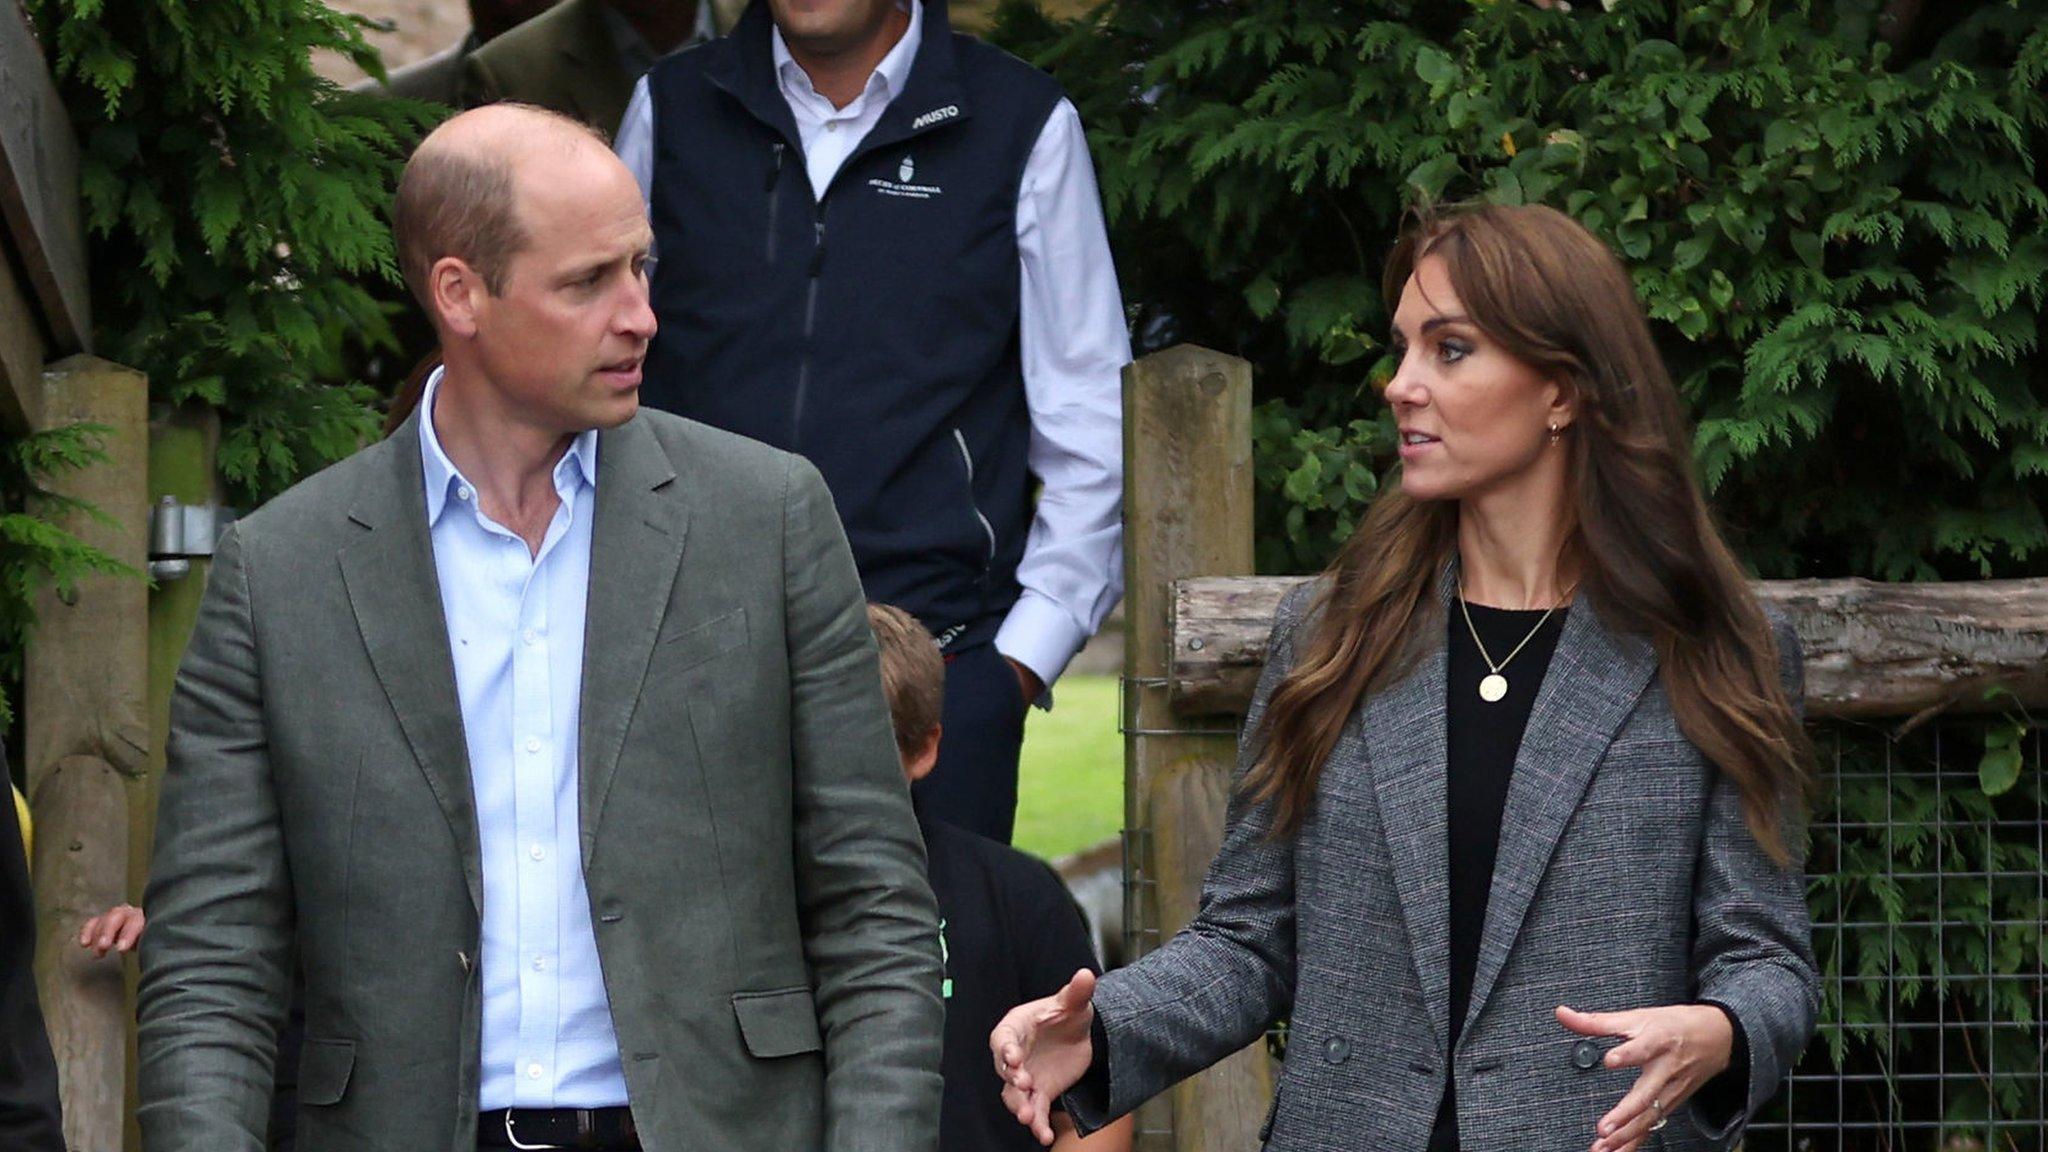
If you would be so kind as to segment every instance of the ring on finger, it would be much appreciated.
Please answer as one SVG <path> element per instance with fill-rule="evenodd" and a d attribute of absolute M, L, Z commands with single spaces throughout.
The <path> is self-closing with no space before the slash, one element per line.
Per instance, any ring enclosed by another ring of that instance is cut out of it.
<path fill-rule="evenodd" d="M 1663 1129 L 1668 1123 L 1669 1118 L 1660 1100 L 1654 1099 L 1649 1103 L 1657 1116 L 1656 1120 L 1647 1131 L 1655 1132 Z"/>

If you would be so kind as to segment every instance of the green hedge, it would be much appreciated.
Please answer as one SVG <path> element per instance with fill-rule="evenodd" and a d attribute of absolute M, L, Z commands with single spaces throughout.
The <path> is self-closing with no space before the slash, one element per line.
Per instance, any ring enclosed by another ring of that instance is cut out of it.
<path fill-rule="evenodd" d="M 1116 0 L 1080 23 L 1052 23 L 1018 2 L 1004 8 L 997 37 L 1062 79 L 1088 123 L 1141 349 L 1187 339 L 1238 353 L 1255 364 L 1260 569 L 1296 573 L 1320 568 L 1354 524 L 1394 460 L 1393 429 L 1374 387 L 1389 371 L 1378 273 L 1406 212 L 1416 203 L 1474 197 L 1555 204 L 1622 251 L 1697 425 L 1697 462 L 1732 539 L 1761 575 L 1913 579 L 2048 575 L 2048 354 L 2040 345 L 2047 289 L 2048 0 L 1975 0 L 1921 5 L 1915 26 L 1887 25 L 1882 2 L 1580 0 L 1568 14 L 1513 0 Z M 1972 1126 L 1957 1145 L 1943 1133 L 1865 1130 L 1847 1137 L 1855 1147 L 2015 1147 L 2010 1132 L 2039 1134 L 2042 1056 L 2035 1031 L 2048 955 L 2040 841 L 2045 785 L 2038 738 L 2017 715 L 1903 739 L 1868 728 L 1823 733 L 1831 783 L 1815 812 L 1811 907 L 1819 932 L 1830 1028 L 1809 1055 L 1808 1072 L 1850 1075 L 1841 1095 L 1846 1118 L 1906 1117 Z M 1831 1089 L 1793 1105 L 1803 1122 L 1838 1120 Z"/>
<path fill-rule="evenodd" d="M 1081 26 L 1055 26 L 1013 3 L 999 34 L 1064 80 L 1088 122 L 1142 343 L 1195 340 L 1251 358 L 1258 381 L 1262 568 L 1295 572 L 1318 567 L 1349 530 L 1392 459 L 1392 432 L 1373 386 L 1388 370 L 1377 275 L 1406 208 L 1420 200 L 1483 197 L 1564 207 L 1623 251 L 1698 426 L 1697 457 L 1721 514 L 1745 555 L 1766 575 L 1859 575 L 1895 579 L 2047 573 L 2048 360 L 2039 343 L 2048 281 L 2048 198 L 2039 164 L 2048 130 L 2048 1 L 2014 0 L 1933 5 L 1899 50 L 1877 39 L 1882 3 L 1613 0 L 1551 13 L 1519 0 L 1412 3 L 1366 0 L 1120 0 Z"/>

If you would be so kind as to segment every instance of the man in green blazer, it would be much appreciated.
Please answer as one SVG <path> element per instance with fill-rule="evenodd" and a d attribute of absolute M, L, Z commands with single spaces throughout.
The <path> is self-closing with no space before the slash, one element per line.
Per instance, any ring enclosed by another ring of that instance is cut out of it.
<path fill-rule="evenodd" d="M 259 1152 L 294 959 L 306 994 L 298 1137 L 302 1152 L 461 1152 L 481 1148 L 933 1152 L 940 1097 L 941 974 L 936 917 L 850 554 L 822 481 L 802 459 L 637 406 L 639 367 L 654 326 L 644 275 L 649 236 L 636 183 L 591 133 L 549 112 L 499 106 L 458 115 L 431 134 L 409 162 L 394 207 L 402 266 L 441 336 L 446 364 L 399 432 L 277 497 L 223 537 L 177 686 L 142 951 L 139 1120 L 149 1152 Z"/>
<path fill-rule="evenodd" d="M 504 100 L 524 102 L 562 112 L 610 134 L 617 131 L 636 81 L 660 56 L 727 31 L 739 12 L 734 0 L 567 0 L 472 52 L 465 61 L 464 102 L 471 107 Z"/>

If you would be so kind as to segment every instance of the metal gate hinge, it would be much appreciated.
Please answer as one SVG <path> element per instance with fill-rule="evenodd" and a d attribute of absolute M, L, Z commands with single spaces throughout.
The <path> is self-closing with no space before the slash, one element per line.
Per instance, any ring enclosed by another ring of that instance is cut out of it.
<path fill-rule="evenodd" d="M 149 574 L 158 584 L 176 580 L 190 573 L 192 559 L 212 557 L 221 536 L 237 516 L 233 509 L 220 504 L 186 505 L 173 496 L 165 495 L 151 509 L 149 537 Z"/>

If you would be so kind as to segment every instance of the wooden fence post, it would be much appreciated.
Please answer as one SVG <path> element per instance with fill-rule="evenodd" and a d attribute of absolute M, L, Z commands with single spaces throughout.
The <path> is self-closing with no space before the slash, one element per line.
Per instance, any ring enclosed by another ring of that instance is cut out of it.
<path fill-rule="evenodd" d="M 1201 880 L 1219 845 L 1235 748 L 1234 732 L 1218 727 L 1190 730 L 1171 711 L 1168 687 L 1172 582 L 1196 575 L 1246 575 L 1253 570 L 1253 478 L 1250 416 L 1251 366 L 1244 360 L 1186 344 L 1147 357 L 1125 369 L 1126 694 L 1124 704 L 1126 771 L 1127 883 L 1132 886 L 1127 922 L 1132 958 L 1185 925 L 1196 911 Z M 1272 1088 L 1271 1060 L 1256 1044 L 1172 1091 L 1169 1110 L 1157 1102 L 1140 1113 L 1141 1148 L 1191 1152 L 1251 1149 Z M 1171 1144 L 1154 1136 L 1170 1118 Z"/>
<path fill-rule="evenodd" d="M 37 599 L 38 624 L 26 653 L 24 700 L 28 783 L 36 827 L 35 878 L 40 994 L 60 1075 L 66 1143 L 71 1152 L 117 1152 L 123 1145 L 130 1011 L 121 958 L 94 959 L 75 943 L 83 919 L 127 898 L 129 890 L 130 782 L 145 774 L 150 739 L 145 718 L 147 585 L 134 574 L 82 578 L 70 596 L 46 589 Z M 96 508 L 107 520 L 74 513 L 61 522 L 79 538 L 140 572 L 145 566 L 148 534 L 146 379 L 134 370 L 78 355 L 49 368 L 42 410 L 50 424 L 86 422 L 107 426 L 106 461 L 52 478 L 53 490 Z"/>

